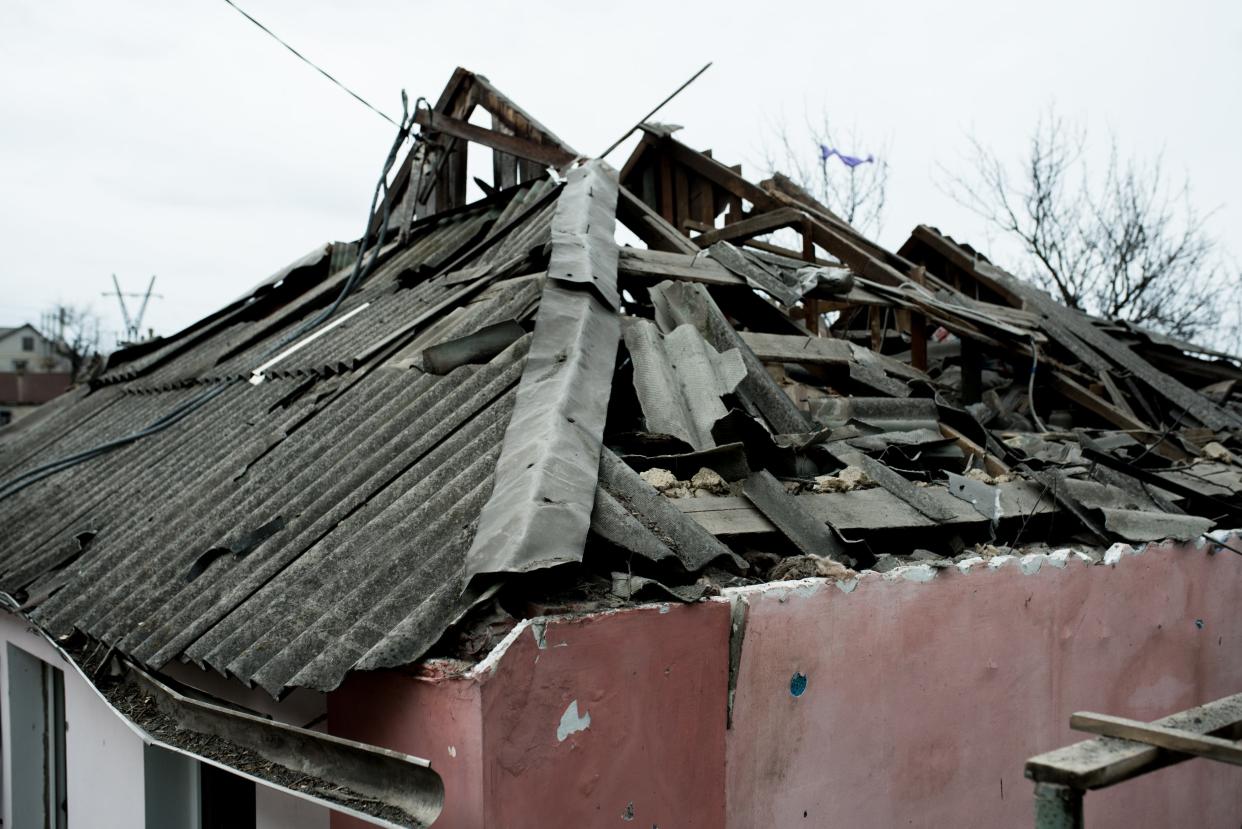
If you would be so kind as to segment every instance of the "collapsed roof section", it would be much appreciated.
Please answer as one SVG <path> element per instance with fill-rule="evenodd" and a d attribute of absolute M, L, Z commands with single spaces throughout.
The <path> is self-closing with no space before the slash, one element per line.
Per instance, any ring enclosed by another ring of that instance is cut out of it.
<path fill-rule="evenodd" d="M 118 353 L 98 379 L 0 434 L 0 585 L 45 630 L 102 641 L 150 670 L 185 659 L 279 694 L 292 687 L 333 689 L 348 672 L 409 664 L 430 652 L 470 655 L 487 637 L 446 635 L 569 604 L 700 597 L 724 585 L 892 565 L 894 553 L 942 562 L 1022 545 L 1080 543 L 1095 551 L 1116 539 L 1192 538 L 1239 521 L 1237 364 L 1123 325 L 1069 311 L 936 230 L 922 226 L 896 254 L 875 245 L 783 176 L 757 184 L 652 124 L 620 173 L 581 156 L 477 75 L 458 69 L 435 106 L 415 110 L 420 131 L 359 243 L 326 245 L 176 336 Z M 493 179 L 478 202 L 465 204 L 468 147 L 493 151 Z M 618 221 L 648 246 L 617 248 Z M 769 234 L 791 228 L 801 244 L 787 248 Z M 490 130 L 470 122 L 476 107 L 492 115 Z"/>

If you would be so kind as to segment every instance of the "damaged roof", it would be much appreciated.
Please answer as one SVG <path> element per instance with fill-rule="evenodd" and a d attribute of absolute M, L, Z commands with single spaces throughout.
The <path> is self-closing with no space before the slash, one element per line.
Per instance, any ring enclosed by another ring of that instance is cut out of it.
<path fill-rule="evenodd" d="M 351 671 L 406 665 L 433 651 L 479 607 L 534 613 L 559 589 L 634 601 L 645 592 L 691 600 L 724 586 L 798 574 L 792 559 L 862 568 L 914 553 L 944 561 L 1035 545 L 1194 538 L 1238 523 L 1242 369 L 1232 359 L 1068 309 L 937 230 L 921 225 L 897 253 L 881 249 L 784 176 L 757 183 L 651 125 L 621 172 L 580 156 L 479 76 L 459 69 L 434 107 L 415 110 L 416 140 L 382 188 L 383 198 L 358 243 L 324 245 L 179 334 L 114 354 L 103 374 L 0 433 L 0 587 L 45 631 L 102 642 L 150 669 L 189 660 L 278 695 L 294 687 L 331 690 Z M 466 204 L 466 150 L 492 150 L 493 180 L 481 200 Z M 617 225 L 628 227 L 647 247 L 618 247 Z M 493 114 L 494 130 L 467 123 L 476 107 Z"/>

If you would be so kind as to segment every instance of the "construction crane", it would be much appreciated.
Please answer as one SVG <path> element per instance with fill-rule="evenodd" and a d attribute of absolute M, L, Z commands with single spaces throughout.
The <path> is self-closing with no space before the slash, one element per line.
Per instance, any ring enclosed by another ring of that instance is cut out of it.
<path fill-rule="evenodd" d="M 141 341 L 142 337 L 141 332 L 143 320 L 151 297 L 163 298 L 161 294 L 152 293 L 156 277 L 152 275 L 145 293 L 123 292 L 115 274 L 111 274 L 115 290 L 111 292 L 104 292 L 102 296 L 115 296 L 119 301 L 126 332 L 126 337 L 118 342 L 118 345 L 126 345 Z M 126 297 L 135 298 L 141 298 L 141 302 L 135 315 L 131 316 L 126 301 Z"/>

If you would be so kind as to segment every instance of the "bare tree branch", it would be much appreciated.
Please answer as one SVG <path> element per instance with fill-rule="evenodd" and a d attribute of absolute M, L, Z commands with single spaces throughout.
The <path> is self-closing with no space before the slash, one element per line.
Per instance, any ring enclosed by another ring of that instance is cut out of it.
<path fill-rule="evenodd" d="M 69 361 L 72 379 L 76 382 L 89 376 L 97 366 L 100 360 L 99 348 L 100 342 L 99 318 L 88 306 L 75 306 L 58 303 L 43 315 L 44 327 L 43 335 L 51 341 L 56 352 Z"/>
<path fill-rule="evenodd" d="M 1019 243 L 1029 258 L 1017 272 L 1058 296 L 1068 306 L 1105 317 L 1125 319 L 1187 340 L 1204 335 L 1218 341 L 1222 331 L 1219 298 L 1240 295 L 1238 269 L 1227 267 L 1202 215 L 1191 205 L 1189 182 L 1171 183 L 1160 156 L 1148 162 L 1122 158 L 1114 139 L 1103 176 L 1093 177 L 1085 161 L 1087 136 L 1084 129 L 1069 126 L 1050 109 L 1037 123 L 1017 175 L 1011 176 L 1010 167 L 975 138 L 970 138 L 972 169 L 967 176 L 944 171 L 949 196 Z"/>

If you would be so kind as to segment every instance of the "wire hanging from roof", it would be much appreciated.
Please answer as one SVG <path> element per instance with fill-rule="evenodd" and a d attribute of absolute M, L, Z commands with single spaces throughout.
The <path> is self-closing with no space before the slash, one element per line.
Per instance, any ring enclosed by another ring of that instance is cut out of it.
<path fill-rule="evenodd" d="M 400 126 L 393 118 L 377 108 L 338 80 L 334 76 L 318 65 L 313 62 L 263 24 L 237 5 L 231 0 L 223 0 L 230 6 L 252 23 L 279 43 L 299 59 L 317 71 L 330 81 L 369 109 L 395 126 Z"/>
<path fill-rule="evenodd" d="M 297 327 L 263 352 L 261 358 L 271 357 L 291 341 L 311 331 L 325 322 L 337 311 L 344 300 L 370 272 L 378 261 L 389 224 L 391 206 L 388 197 L 388 178 L 400 148 L 409 134 L 413 121 L 409 113 L 407 93 L 402 89 L 402 122 L 398 125 L 398 133 L 387 156 L 368 211 L 368 230 L 382 195 L 381 218 L 369 261 L 366 261 L 368 234 L 365 229 L 353 270 L 330 306 Z M 142 429 L 63 458 L 39 466 L 0 484 L 0 500 L 4 500 L 38 481 L 146 437 L 163 431 L 225 392 L 239 381 L 234 379 L 207 388 L 203 392 L 176 406 L 170 411 Z"/>

